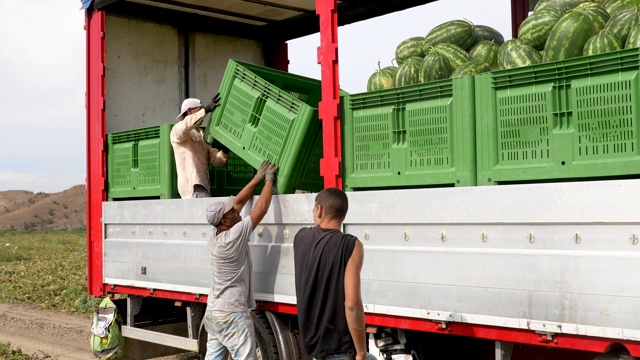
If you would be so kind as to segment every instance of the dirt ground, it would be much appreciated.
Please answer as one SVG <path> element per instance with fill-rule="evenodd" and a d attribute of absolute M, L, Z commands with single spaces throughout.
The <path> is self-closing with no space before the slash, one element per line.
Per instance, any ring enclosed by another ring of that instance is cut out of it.
<path fill-rule="evenodd" d="M 54 311 L 48 311 L 34 306 L 15 304 L 0 303 L 0 343 L 10 343 L 13 348 L 19 347 L 24 354 L 30 355 L 35 359 L 82 360 L 96 359 L 92 353 L 90 345 L 90 335 L 91 320 L 81 315 Z M 164 360 L 176 360 L 194 357 L 180 356 L 157 358 Z"/>

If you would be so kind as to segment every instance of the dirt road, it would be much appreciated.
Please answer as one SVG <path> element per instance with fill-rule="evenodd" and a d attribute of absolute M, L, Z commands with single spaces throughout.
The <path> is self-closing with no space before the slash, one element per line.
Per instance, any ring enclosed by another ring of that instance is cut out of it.
<path fill-rule="evenodd" d="M 10 343 L 12 347 L 19 347 L 23 353 L 30 355 L 35 359 L 82 360 L 95 360 L 90 347 L 90 335 L 91 319 L 82 315 L 53 311 L 47 311 L 35 306 L 0 303 L 0 343 Z M 158 359 L 166 360 L 194 358 L 182 356 L 163 357 Z"/>
<path fill-rule="evenodd" d="M 14 347 L 22 348 L 23 353 L 31 355 L 36 358 L 45 358 L 49 356 L 54 359 L 85 360 L 95 359 L 91 351 L 89 339 L 89 332 L 91 325 L 91 320 L 85 316 L 54 311 L 47 311 L 34 306 L 0 303 L 0 342 L 9 343 Z"/>

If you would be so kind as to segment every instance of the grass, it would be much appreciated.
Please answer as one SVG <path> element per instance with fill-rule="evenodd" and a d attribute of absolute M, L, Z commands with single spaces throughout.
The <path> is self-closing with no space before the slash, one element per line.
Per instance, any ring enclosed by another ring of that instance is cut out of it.
<path fill-rule="evenodd" d="M 0 285 L 0 302 L 34 304 L 46 309 L 52 309 L 75 312 L 90 315 L 99 304 L 100 299 L 87 295 L 86 262 L 86 234 L 82 228 L 74 230 L 44 231 L 0 231 Z"/>
<path fill-rule="evenodd" d="M 41 356 L 36 354 L 31 355 L 23 353 L 21 349 L 12 347 L 10 343 L 4 343 L 0 342 L 0 359 L 7 360 L 31 360 L 48 359 L 52 359 L 50 355 L 45 354 L 41 354 Z"/>

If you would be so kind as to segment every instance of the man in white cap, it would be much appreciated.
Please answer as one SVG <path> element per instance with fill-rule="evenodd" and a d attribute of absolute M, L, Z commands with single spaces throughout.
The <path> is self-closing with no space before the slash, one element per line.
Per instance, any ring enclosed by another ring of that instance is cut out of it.
<path fill-rule="evenodd" d="M 219 92 L 208 105 L 203 107 L 200 100 L 195 98 L 189 98 L 184 100 L 181 107 L 181 113 L 175 118 L 178 122 L 173 126 L 170 136 L 175 158 L 178 182 L 178 190 L 181 198 L 195 198 L 210 197 L 210 181 L 208 165 L 211 164 L 216 167 L 221 167 L 225 165 L 228 159 L 228 149 L 219 150 L 211 147 L 204 139 L 203 133 L 200 128 L 207 114 L 214 111 L 220 104 Z"/>
<path fill-rule="evenodd" d="M 229 354 L 233 359 L 256 360 L 255 341 L 255 331 L 249 310 L 256 307 L 251 281 L 252 265 L 249 243 L 251 233 L 259 224 L 269 209 L 278 166 L 265 160 L 261 165 L 256 175 L 235 197 L 212 203 L 206 210 L 207 221 L 216 228 L 216 233 L 211 235 L 208 241 L 212 272 L 212 283 L 209 294 L 204 319 L 204 325 L 208 334 L 206 360 L 226 360 Z M 242 219 L 240 213 L 247 201 L 252 198 L 256 188 L 263 180 L 265 185 L 248 217 Z"/>

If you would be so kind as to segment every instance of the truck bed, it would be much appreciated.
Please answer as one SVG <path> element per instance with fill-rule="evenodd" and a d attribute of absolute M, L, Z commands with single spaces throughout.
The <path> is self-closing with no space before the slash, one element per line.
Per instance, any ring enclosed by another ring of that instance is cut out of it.
<path fill-rule="evenodd" d="M 566 333 L 640 341 L 640 290 L 636 280 L 640 271 L 640 180 L 626 180 L 354 192 L 349 192 L 350 209 L 344 224 L 345 232 L 356 235 L 365 245 L 365 259 L 362 271 L 362 293 L 366 312 L 446 322 L 461 322 L 532 330 L 547 333 Z M 104 284 L 166 290 L 207 295 L 211 277 L 206 241 L 214 229 L 205 222 L 204 211 L 212 199 L 141 200 L 103 202 L 104 244 Z M 295 304 L 293 238 L 299 228 L 312 225 L 313 194 L 275 195 L 270 210 L 251 238 L 256 299 Z M 250 203 L 244 208 L 243 217 L 248 214 Z"/>

